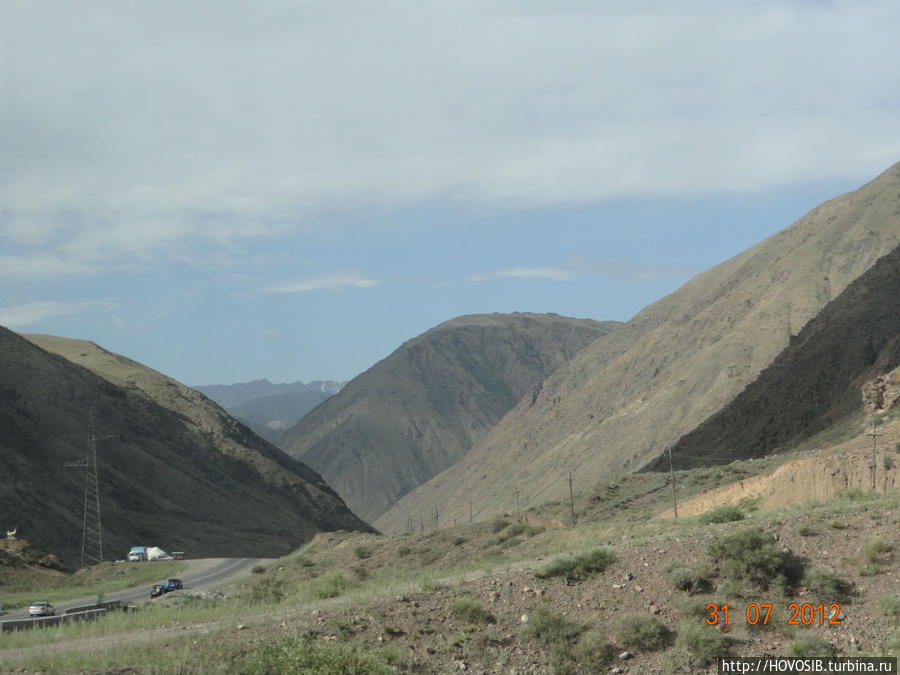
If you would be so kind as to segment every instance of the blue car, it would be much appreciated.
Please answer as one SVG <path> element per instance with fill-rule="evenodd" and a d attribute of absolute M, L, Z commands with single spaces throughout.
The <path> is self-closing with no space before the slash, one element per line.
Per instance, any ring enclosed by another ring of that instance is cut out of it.
<path fill-rule="evenodd" d="M 169 578 L 166 583 L 166 588 L 167 592 L 176 590 L 183 589 L 183 583 L 181 579 L 175 578 Z"/>

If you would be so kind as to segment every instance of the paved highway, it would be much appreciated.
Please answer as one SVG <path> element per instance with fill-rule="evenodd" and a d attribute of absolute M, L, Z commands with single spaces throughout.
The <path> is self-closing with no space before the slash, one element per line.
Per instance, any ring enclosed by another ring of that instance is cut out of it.
<path fill-rule="evenodd" d="M 250 574 L 253 566 L 270 564 L 274 559 L 240 558 L 211 558 L 207 559 L 186 560 L 187 566 L 180 574 L 185 591 L 199 591 L 225 587 L 235 583 Z M 125 590 L 104 594 L 104 601 L 112 601 L 116 600 L 139 604 L 149 601 L 151 583 Z M 57 615 L 64 613 L 66 609 L 94 604 L 98 597 L 94 595 L 78 599 L 54 603 Z M 19 620 L 28 618 L 28 609 L 5 613 L 0 620 Z M 37 592 L 33 601 L 45 600 L 41 593 Z M 131 564 L 153 565 L 153 562 L 130 563 Z M 165 583 L 166 578 L 161 578 L 154 583 Z"/>

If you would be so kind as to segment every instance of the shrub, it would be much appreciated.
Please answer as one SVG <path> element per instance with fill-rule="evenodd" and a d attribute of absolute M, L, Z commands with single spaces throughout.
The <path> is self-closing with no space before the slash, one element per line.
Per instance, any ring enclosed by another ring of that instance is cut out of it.
<path fill-rule="evenodd" d="M 571 581 L 583 580 L 592 574 L 605 571 L 615 559 L 614 553 L 609 548 L 599 548 L 591 551 L 574 556 L 569 556 L 555 559 L 542 569 L 535 573 L 538 578 L 547 578 L 557 576 L 562 576 Z"/>
<path fill-rule="evenodd" d="M 546 530 L 545 526 L 525 526 L 525 533 L 527 537 L 533 537 L 544 532 Z"/>
<path fill-rule="evenodd" d="M 705 666 L 719 658 L 728 656 L 732 640 L 728 637 L 719 633 L 711 626 L 696 623 L 692 621 L 686 621 L 681 626 L 679 632 L 679 641 L 690 654 L 699 660 L 701 666 Z"/>
<path fill-rule="evenodd" d="M 332 571 L 320 577 L 312 587 L 312 592 L 314 596 L 320 599 L 334 598 L 355 587 L 358 583 L 347 579 L 340 571 Z"/>
<path fill-rule="evenodd" d="M 879 606 L 885 615 L 893 619 L 895 623 L 900 619 L 900 595 L 896 594 L 889 595 L 883 596 L 879 599 Z"/>
<path fill-rule="evenodd" d="M 808 590 L 823 600 L 831 602 L 849 602 L 855 593 L 855 588 L 853 583 L 831 569 L 820 567 L 816 567 L 805 574 L 803 581 Z"/>
<path fill-rule="evenodd" d="M 247 586 L 244 593 L 250 602 L 254 604 L 272 604 L 280 602 L 286 597 L 284 579 L 267 576 L 256 580 Z"/>
<path fill-rule="evenodd" d="M 700 521 L 705 524 L 714 523 L 714 524 L 731 522 L 743 520 L 746 517 L 739 507 L 735 505 L 721 505 L 700 516 Z"/>
<path fill-rule="evenodd" d="M 620 622 L 619 640 L 630 648 L 642 651 L 658 651 L 666 648 L 670 641 L 671 633 L 668 628 L 652 615 L 644 613 L 636 613 L 623 616 Z"/>
<path fill-rule="evenodd" d="M 467 539 L 463 537 L 459 536 L 456 536 L 452 541 L 453 545 L 458 546 L 463 544 L 466 543 Z"/>
<path fill-rule="evenodd" d="M 830 657 L 834 656 L 836 652 L 833 644 L 815 635 L 810 634 L 806 634 L 792 641 L 789 646 L 789 656 L 794 657 Z"/>
<path fill-rule="evenodd" d="M 576 641 L 583 631 L 582 627 L 566 618 L 556 614 L 543 605 L 538 605 L 533 610 L 526 625 L 526 634 L 546 646 L 562 643 L 572 644 Z"/>
<path fill-rule="evenodd" d="M 737 531 L 710 544 L 709 552 L 712 557 L 719 561 L 726 576 L 749 581 L 766 590 L 771 585 L 778 585 L 785 592 L 791 592 L 802 578 L 803 564 L 796 556 L 782 549 L 775 539 L 760 528 L 753 527 Z"/>
<path fill-rule="evenodd" d="M 369 548 L 361 545 L 354 548 L 354 553 L 357 558 L 362 559 L 366 559 L 371 557 L 371 552 Z"/>
<path fill-rule="evenodd" d="M 809 525 L 802 525 L 798 530 L 798 535 L 805 537 L 814 536 L 818 534 L 817 530 Z"/>
<path fill-rule="evenodd" d="M 883 538 L 876 536 L 867 539 L 864 544 L 864 550 L 868 561 L 872 563 L 879 563 L 883 562 L 885 555 L 891 551 L 891 546 L 885 542 Z"/>
<path fill-rule="evenodd" d="M 471 624 L 492 624 L 496 622 L 495 617 L 481 606 L 477 601 L 469 598 L 457 598 L 451 605 L 449 609 L 449 613 L 458 620 Z"/>
<path fill-rule="evenodd" d="M 384 661 L 373 654 L 365 652 L 356 645 L 338 642 L 322 643 L 293 637 L 280 639 L 249 652 L 249 657 L 239 670 L 243 673 L 296 673 L 300 675 L 317 675 L 321 673 L 344 673 L 350 675 L 386 675 L 394 671 Z"/>
<path fill-rule="evenodd" d="M 503 517 L 498 517 L 494 519 L 491 525 L 491 529 L 492 533 L 498 533 L 511 524 Z"/>
<path fill-rule="evenodd" d="M 689 567 L 685 566 L 672 569 L 669 574 L 670 581 L 675 588 L 679 590 L 686 591 L 692 594 L 703 592 L 709 588 L 709 584 L 708 580 L 704 578 L 698 570 L 693 567 Z"/>
<path fill-rule="evenodd" d="M 398 556 L 403 557 L 410 555 L 412 551 L 410 547 L 405 545 L 398 547 L 397 552 Z"/>
<path fill-rule="evenodd" d="M 889 470 L 893 468 L 894 464 L 894 460 L 892 456 L 885 454 L 883 457 L 883 465 L 884 469 Z"/>
<path fill-rule="evenodd" d="M 252 568 L 251 572 L 255 574 L 263 574 L 266 570 L 265 566 L 261 565 L 256 565 Z"/>
<path fill-rule="evenodd" d="M 610 662 L 615 655 L 615 649 L 598 630 L 590 630 L 581 634 L 570 653 L 571 657 L 575 662 L 589 666 L 594 670 Z"/>

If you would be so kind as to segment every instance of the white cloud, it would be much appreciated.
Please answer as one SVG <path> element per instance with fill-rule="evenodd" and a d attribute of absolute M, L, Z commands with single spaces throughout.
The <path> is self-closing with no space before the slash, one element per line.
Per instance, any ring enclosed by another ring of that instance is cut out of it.
<path fill-rule="evenodd" d="M 900 158 L 900 87 L 899 4 L 890 1 L 810 3 L 724 3 L 717 0 L 651 4 L 462 2 L 324 3 L 271 0 L 264 7 L 207 1 L 130 4 L 101 0 L 85 6 L 60 0 L 6 7 L 0 29 L 4 64 L 4 105 L 0 107 L 0 247 L 17 244 L 29 254 L 87 259 L 87 266 L 121 258 L 168 256 L 188 241 L 218 246 L 240 237 L 277 236 L 305 226 L 308 212 L 378 204 L 405 205 L 439 199 L 523 205 L 596 200 L 617 196 L 741 191 L 823 179 L 867 179 Z"/>
<path fill-rule="evenodd" d="M 12 328 L 20 328 L 31 324 L 45 318 L 61 315 L 77 313 L 89 310 L 105 304 L 100 302 L 77 302 L 71 303 L 51 301 L 39 301 L 8 306 L 0 308 L 0 325 Z"/>
<path fill-rule="evenodd" d="M 571 272 L 565 270 L 553 268 L 510 268 L 496 272 L 494 276 L 502 278 L 521 278 L 544 279 L 559 281 L 573 280 L 574 276 Z"/>
<path fill-rule="evenodd" d="M 293 293 L 308 292 L 320 290 L 339 290 L 346 287 L 361 288 L 366 288 L 380 285 L 380 281 L 371 279 L 355 274 L 345 274 L 341 273 L 313 277 L 305 279 L 283 281 L 267 286 L 262 291 L 266 293 Z"/>

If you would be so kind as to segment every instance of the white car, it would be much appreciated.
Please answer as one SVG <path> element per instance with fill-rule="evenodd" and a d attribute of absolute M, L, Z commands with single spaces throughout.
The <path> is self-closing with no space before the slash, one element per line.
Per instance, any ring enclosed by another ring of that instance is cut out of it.
<path fill-rule="evenodd" d="M 29 608 L 29 616 L 51 616 L 55 615 L 55 609 L 53 605 L 48 602 L 42 601 L 33 603 Z"/>

